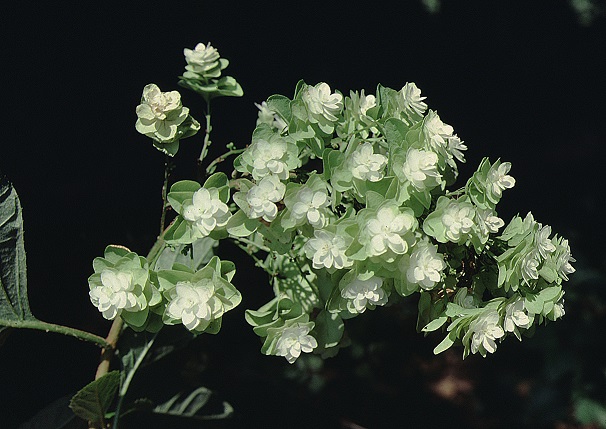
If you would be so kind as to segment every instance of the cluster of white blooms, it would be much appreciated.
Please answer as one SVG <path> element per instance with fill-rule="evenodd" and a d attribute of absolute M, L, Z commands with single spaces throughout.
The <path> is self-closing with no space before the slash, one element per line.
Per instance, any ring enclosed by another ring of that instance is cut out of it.
<path fill-rule="evenodd" d="M 313 268 L 318 269 L 324 268 L 329 269 L 340 269 L 349 267 L 354 263 L 344 254 L 349 246 L 345 239 L 334 233 L 324 230 L 316 230 L 313 237 L 306 242 L 304 248 L 306 256 L 313 261 Z"/>
<path fill-rule="evenodd" d="M 322 82 L 313 87 L 309 85 L 302 96 L 302 98 L 309 112 L 309 118 L 310 122 L 315 123 L 322 121 L 328 121 L 333 122 L 337 120 L 337 116 L 343 108 L 343 96 L 338 93 L 331 93 L 331 90 L 328 84 Z"/>
<path fill-rule="evenodd" d="M 264 177 L 255 185 L 250 189 L 246 195 L 246 200 L 249 205 L 248 217 L 253 218 L 263 218 L 265 221 L 270 222 L 275 219 L 278 213 L 277 202 L 281 201 L 284 196 L 286 186 L 281 182 L 277 176 L 269 175 Z"/>
<path fill-rule="evenodd" d="M 388 161 L 387 157 L 378 153 L 374 153 L 373 146 L 372 144 L 367 142 L 360 145 L 351 155 L 351 170 L 354 177 L 360 180 L 367 180 L 374 182 L 381 180 L 384 176 L 384 170 Z"/>
<path fill-rule="evenodd" d="M 117 272 L 110 269 L 106 269 L 101 272 L 101 284 L 91 288 L 89 292 L 91 301 L 98 309 L 106 319 L 112 320 L 124 310 L 134 312 L 142 310 L 144 306 L 138 298 L 133 281 L 132 273 L 124 272 Z M 139 289 L 139 295 L 143 292 Z"/>
<path fill-rule="evenodd" d="M 498 311 L 491 310 L 483 313 L 470 324 L 469 330 L 473 333 L 471 341 L 471 350 L 474 354 L 478 352 L 483 356 L 486 356 L 486 352 L 493 353 L 495 352 L 497 347 L 496 340 L 501 338 L 506 334 L 500 324 L 500 317 Z"/>
<path fill-rule="evenodd" d="M 429 290 L 433 289 L 441 280 L 442 273 L 446 266 L 443 255 L 438 252 L 437 246 L 425 241 L 417 244 L 409 259 L 403 259 L 400 268 L 404 273 L 408 282 L 419 285 L 422 289 Z"/>
<path fill-rule="evenodd" d="M 362 115 L 366 115 L 369 109 L 376 107 L 376 98 L 375 96 L 371 94 L 367 95 L 364 94 L 364 90 L 362 90 L 360 96 L 359 100 L 359 104 L 360 114 Z"/>
<path fill-rule="evenodd" d="M 438 169 L 438 156 L 435 152 L 415 149 L 410 149 L 407 154 L 406 161 L 403 165 L 403 172 L 405 176 L 412 184 L 416 189 L 422 191 L 426 189 L 431 189 L 439 185 L 441 177 L 442 177 Z"/>
<path fill-rule="evenodd" d="M 228 207 L 219 197 L 219 193 L 217 189 L 212 189 L 201 188 L 193 194 L 192 203 L 184 206 L 182 215 L 184 219 L 192 223 L 195 229 L 199 232 L 202 237 L 208 236 L 216 227 L 222 227 L 226 225 L 231 215 Z"/>
<path fill-rule="evenodd" d="M 180 282 L 169 292 L 169 301 L 166 308 L 166 314 L 172 318 L 181 321 L 186 328 L 191 331 L 202 331 L 208 327 L 212 320 L 217 319 L 223 315 L 224 311 L 222 301 L 215 296 L 215 290 L 214 283 L 209 279 L 202 279 L 195 283 L 186 281 Z"/>
<path fill-rule="evenodd" d="M 356 277 L 353 281 L 347 284 L 341 291 L 341 297 L 347 300 L 347 308 L 350 313 L 358 314 L 364 312 L 370 306 L 381 306 L 386 304 L 388 300 L 388 296 L 383 287 L 383 279 L 377 276 L 373 276 L 365 280 Z"/>
<path fill-rule="evenodd" d="M 301 352 L 308 353 L 312 352 L 318 345 L 317 341 L 313 336 L 309 335 L 310 330 L 310 326 L 294 326 L 285 328 L 277 342 L 275 354 L 286 358 L 289 363 L 294 363 L 301 353 Z"/>

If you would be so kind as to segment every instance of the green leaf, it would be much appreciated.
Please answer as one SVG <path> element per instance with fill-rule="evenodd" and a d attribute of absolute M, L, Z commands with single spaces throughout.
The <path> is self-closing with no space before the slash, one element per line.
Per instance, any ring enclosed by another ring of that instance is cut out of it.
<path fill-rule="evenodd" d="M 603 428 L 606 428 L 606 407 L 603 405 L 593 400 L 586 398 L 580 398 L 575 401 L 574 408 L 575 408 L 574 413 L 576 419 L 584 425 L 596 424 Z"/>
<path fill-rule="evenodd" d="M 173 248 L 168 246 L 164 248 L 156 261 L 154 268 L 155 271 L 166 270 L 172 269 L 175 263 L 185 265 L 195 271 L 201 268 L 208 263 L 214 254 L 214 248 L 218 243 L 210 237 L 204 237 L 197 240 L 190 245 L 179 245 Z"/>
<path fill-rule="evenodd" d="M 455 331 L 452 331 L 434 348 L 433 353 L 436 355 L 443 352 L 444 351 L 451 347 L 454 343 L 456 339 L 456 335 Z"/>
<path fill-rule="evenodd" d="M 424 327 L 422 329 L 423 332 L 431 332 L 436 330 L 443 326 L 446 322 L 448 318 L 447 316 L 442 316 L 435 319 L 429 323 Z"/>
<path fill-rule="evenodd" d="M 0 301 L 0 331 L 11 322 L 17 322 L 29 320 L 36 320 L 30 311 L 27 294 L 26 259 L 23 236 L 22 210 L 18 196 L 11 183 L 0 172 Z"/>
<path fill-rule="evenodd" d="M 236 237 L 247 237 L 254 233 L 261 224 L 258 219 L 249 219 L 247 215 L 242 210 L 238 210 L 228 221 L 226 228 L 227 232 L 232 235 Z"/>
<path fill-rule="evenodd" d="M 119 396 L 123 397 L 127 394 L 131 381 L 152 347 L 159 333 L 137 332 L 130 329 L 126 329 L 121 336 L 118 345 L 118 354 L 121 360 L 122 372 L 122 379 L 121 379 Z"/>
<path fill-rule="evenodd" d="M 104 417 L 116 394 L 120 383 L 120 371 L 113 371 L 106 374 L 82 388 L 71 400 L 69 406 L 75 414 L 85 420 L 100 424 L 104 424 Z"/>
<path fill-rule="evenodd" d="M 213 392 L 205 387 L 200 387 L 190 392 L 181 392 L 173 396 L 167 402 L 157 405 L 152 412 L 160 414 L 165 414 L 191 418 L 197 420 L 216 420 L 230 417 L 234 411 L 233 407 L 228 403 L 224 401 L 219 401 L 213 398 Z"/>
<path fill-rule="evenodd" d="M 315 326 L 313 331 L 313 335 L 316 339 L 318 343 L 318 349 L 322 351 L 328 348 L 335 347 L 342 338 L 344 330 L 344 324 L 342 319 L 338 314 L 329 312 L 325 310 L 321 310 L 315 320 Z"/>

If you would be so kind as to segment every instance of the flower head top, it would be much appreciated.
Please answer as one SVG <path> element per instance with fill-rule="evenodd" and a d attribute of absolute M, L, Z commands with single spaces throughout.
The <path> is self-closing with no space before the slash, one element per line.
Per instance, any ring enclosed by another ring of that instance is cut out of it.
<path fill-rule="evenodd" d="M 249 205 L 249 209 L 247 214 L 249 218 L 253 219 L 261 217 L 266 221 L 270 222 L 274 220 L 278 214 L 278 210 L 276 203 L 283 199 L 286 187 L 279 179 L 278 176 L 270 175 L 260 180 L 259 183 L 253 186 L 246 195 L 246 201 Z"/>
<path fill-rule="evenodd" d="M 302 95 L 303 100 L 309 113 L 309 121 L 313 123 L 337 122 L 337 116 L 341 111 L 343 107 L 343 96 L 338 93 L 332 93 L 329 85 L 323 82 L 313 86 L 308 86 Z"/>
<path fill-rule="evenodd" d="M 471 340 L 471 350 L 474 354 L 478 352 L 485 357 L 487 352 L 494 353 L 497 347 L 496 340 L 502 338 L 505 334 L 505 333 L 500 323 L 500 317 L 497 311 L 493 310 L 487 310 L 479 316 L 470 324 L 469 329 L 473 333 Z"/>
<path fill-rule="evenodd" d="M 281 180 L 287 180 L 289 176 L 289 172 L 300 166 L 301 162 L 298 156 L 298 150 L 297 145 L 288 139 L 268 129 L 267 125 L 263 125 L 254 137 L 252 144 L 236 159 L 236 168 L 238 171 L 250 173 L 255 180 L 260 180 L 269 175 L 275 175 Z"/>
<path fill-rule="evenodd" d="M 136 108 L 137 118 L 135 126 L 138 132 L 153 139 L 157 148 L 173 156 L 178 148 L 178 140 L 194 135 L 200 128 L 199 123 L 189 115 L 189 109 L 181 105 L 181 97 L 178 91 L 162 92 L 156 84 L 147 84 L 143 90 L 141 102 Z"/>
<path fill-rule="evenodd" d="M 406 208 L 401 209 L 394 203 L 389 201 L 377 209 L 375 215 L 366 218 L 362 217 L 360 221 L 363 222 L 361 236 L 361 240 L 365 241 L 367 251 L 369 256 L 376 256 L 381 255 L 388 251 L 398 254 L 403 254 L 407 252 L 409 245 L 410 233 L 416 228 L 417 222 L 411 209 Z"/>
<path fill-rule="evenodd" d="M 162 270 L 158 272 L 158 281 L 168 302 L 164 311 L 163 319 L 164 323 L 169 325 L 182 324 L 190 331 L 216 333 L 220 330 L 222 316 L 241 302 L 241 295 L 230 282 L 235 270 L 232 262 L 222 261 L 215 255 L 202 269 L 195 271 L 176 263 L 171 270 Z"/>
<path fill-rule="evenodd" d="M 103 257 L 94 258 L 93 265 L 95 272 L 88 280 L 90 290 L 89 293 L 92 304 L 96 306 L 106 319 L 112 320 L 119 316 L 129 325 L 138 330 L 146 329 L 150 307 L 157 306 L 161 301 L 161 297 L 158 291 L 150 282 L 148 265 L 146 260 L 125 248 L 117 246 L 108 246 Z"/>
<path fill-rule="evenodd" d="M 226 67 L 225 60 L 221 60 L 219 53 L 216 48 L 212 47 L 209 41 L 209 44 L 198 43 L 193 50 L 186 48 L 184 50 L 184 55 L 187 63 L 186 67 L 186 71 L 183 76 L 186 78 L 199 79 L 218 78 L 221 74 L 221 70 Z"/>
<path fill-rule="evenodd" d="M 207 189 L 203 187 L 193 194 L 191 204 L 188 204 L 183 207 L 183 218 L 193 224 L 202 237 L 208 236 L 215 228 L 225 226 L 231 215 L 228 206 L 219 198 L 219 191 L 215 188 Z"/>
<path fill-rule="evenodd" d="M 414 120 L 418 120 L 424 113 L 428 106 L 424 101 L 427 97 L 421 97 L 421 90 L 417 87 L 415 83 L 406 83 L 399 93 L 398 103 L 400 108 L 409 119 Z"/>
<path fill-rule="evenodd" d="M 438 169 L 438 156 L 435 152 L 427 150 L 421 150 L 412 148 L 407 152 L 406 160 L 402 166 L 402 171 L 403 175 L 412 185 L 418 191 L 430 190 L 439 185 L 442 177 Z"/>
<path fill-rule="evenodd" d="M 368 308 L 373 309 L 377 306 L 381 306 L 386 304 L 389 296 L 383 287 L 383 278 L 372 275 L 370 278 L 363 278 L 357 276 L 341 288 L 341 297 L 347 300 L 347 310 L 353 314 L 359 314 L 364 312 Z"/>
<path fill-rule="evenodd" d="M 400 268 L 406 280 L 409 284 L 417 285 L 426 290 L 432 290 L 442 279 L 442 273 L 446 267 L 443 254 L 438 253 L 437 246 L 425 240 L 418 243 L 415 247 L 410 257 L 404 257 L 400 263 Z"/>
<path fill-rule="evenodd" d="M 354 178 L 361 180 L 367 180 L 372 182 L 376 182 L 380 180 L 384 177 L 384 171 L 388 161 L 387 157 L 378 153 L 374 153 L 373 146 L 372 144 L 367 142 L 360 145 L 355 149 L 350 158 L 351 166 L 351 170 Z"/>
<path fill-rule="evenodd" d="M 318 269 L 324 268 L 329 269 L 340 269 L 350 267 L 354 262 L 344 254 L 350 244 L 341 236 L 327 230 L 315 230 L 314 237 L 310 239 L 305 243 L 304 248 L 305 253 L 308 259 L 312 260 L 313 268 Z"/>

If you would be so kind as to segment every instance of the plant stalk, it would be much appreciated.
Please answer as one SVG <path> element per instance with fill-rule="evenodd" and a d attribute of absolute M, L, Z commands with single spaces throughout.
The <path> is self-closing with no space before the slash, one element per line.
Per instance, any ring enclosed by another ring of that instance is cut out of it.
<path fill-rule="evenodd" d="M 110 348 L 110 346 L 105 339 L 97 335 L 84 331 L 73 328 L 37 320 L 1 320 L 0 325 L 8 327 L 29 329 L 45 331 L 46 332 L 52 332 L 74 337 L 84 341 L 93 343 L 105 349 Z"/>

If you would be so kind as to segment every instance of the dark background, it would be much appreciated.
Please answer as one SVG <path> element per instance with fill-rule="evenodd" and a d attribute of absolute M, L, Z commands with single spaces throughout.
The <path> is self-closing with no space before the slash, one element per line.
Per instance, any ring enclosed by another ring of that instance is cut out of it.
<path fill-rule="evenodd" d="M 106 244 L 122 244 L 144 256 L 154 242 L 159 225 L 164 156 L 134 130 L 135 112 L 144 85 L 154 82 L 164 91 L 178 89 L 194 117 L 203 121 L 203 100 L 176 85 L 184 67 L 183 48 L 210 41 L 231 64 L 223 73 L 234 76 L 243 86 L 245 97 L 216 100 L 213 106 L 213 155 L 220 154 L 224 143 L 248 144 L 258 114 L 254 104 L 277 92 L 291 97 L 299 78 L 311 84 L 324 81 L 345 94 L 359 88 L 373 94 L 377 83 L 399 89 L 407 82 L 416 82 L 428 102 L 468 145 L 467 164 L 461 168 L 462 184 L 484 156 L 512 161 L 516 187 L 505 194 L 498 213 L 506 220 L 529 211 L 570 240 L 579 278 L 571 283 L 571 305 L 558 331 L 548 327 L 520 345 L 511 337 L 486 361 L 474 355 L 461 364 L 459 352 L 436 358 L 430 352 L 440 338 L 415 334 L 412 315 L 364 316 L 365 322 L 351 322 L 360 346 L 329 361 L 319 375 L 325 386 L 317 395 L 307 391 L 309 380 L 284 382 L 279 376 L 288 364 L 272 357 L 258 357 L 259 342 L 243 320 L 243 310 L 261 305 L 271 293 L 245 263 L 235 281 L 245 297 L 242 306 L 224 319 L 225 335 L 199 341 L 181 360 L 188 363 L 204 360 L 199 382 L 214 388 L 240 412 L 249 427 L 272 427 L 261 416 L 292 416 L 275 427 L 348 427 L 348 420 L 364 427 L 441 427 L 553 427 L 574 422 L 574 392 L 586 388 L 585 378 L 598 382 L 587 394 L 598 401 L 605 399 L 601 378 L 606 361 L 598 351 L 603 339 L 604 311 L 586 302 L 600 303 L 606 262 L 604 255 L 604 177 L 606 94 L 603 61 L 606 51 L 606 24 L 603 15 L 583 25 L 567 1 L 447 1 L 433 14 L 418 1 L 324 4 L 277 2 L 125 2 L 121 4 L 20 1 L 4 7 L 0 20 L 0 64 L 2 68 L 0 167 L 13 183 L 23 202 L 31 309 L 39 319 L 84 329 L 105 336 L 110 326 L 89 302 L 87 281 L 93 258 L 102 254 Z M 93 378 L 99 352 L 92 346 L 61 335 L 14 331 L 0 350 L 0 427 L 13 428 L 55 399 L 75 392 Z M 193 178 L 201 137 L 183 140 L 173 179 Z M 448 398 L 430 387 L 446 375 L 465 393 Z M 541 376 L 554 354 L 573 355 L 552 378 Z"/>

